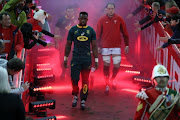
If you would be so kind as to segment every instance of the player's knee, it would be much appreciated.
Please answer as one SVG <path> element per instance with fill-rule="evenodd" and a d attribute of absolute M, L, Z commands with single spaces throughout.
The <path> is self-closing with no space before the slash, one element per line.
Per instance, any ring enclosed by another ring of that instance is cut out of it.
<path fill-rule="evenodd" d="M 110 56 L 103 56 L 103 60 L 104 64 L 111 64 L 110 63 Z M 107 66 L 108 65 L 106 65 L 106 66 Z"/>
<path fill-rule="evenodd" d="M 111 59 L 113 59 L 113 64 L 116 65 L 120 65 L 121 60 L 121 56 L 115 56 Z"/>

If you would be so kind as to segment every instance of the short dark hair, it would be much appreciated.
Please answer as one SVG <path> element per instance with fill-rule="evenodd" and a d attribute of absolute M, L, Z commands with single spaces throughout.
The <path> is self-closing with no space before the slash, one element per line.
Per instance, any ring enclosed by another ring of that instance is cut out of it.
<path fill-rule="evenodd" d="M 32 3 L 32 0 L 26 0 L 26 4 L 31 3 Z"/>
<path fill-rule="evenodd" d="M 11 17 L 9 13 L 5 12 L 4 12 L 0 14 L 0 20 L 4 19 L 3 18 L 3 15 L 6 15 L 7 17 L 7 15 Z"/>
<path fill-rule="evenodd" d="M 19 71 L 25 68 L 25 66 L 24 62 L 21 62 L 23 61 L 18 58 L 14 58 L 10 59 L 7 63 L 7 68 L 11 70 L 18 71 Z"/>
<path fill-rule="evenodd" d="M 83 11 L 84 12 L 80 12 L 79 15 L 80 17 L 82 13 L 82 15 L 87 15 L 88 17 L 88 13 Z"/>
<path fill-rule="evenodd" d="M 107 9 L 108 5 L 113 5 L 115 9 L 115 4 L 113 3 L 108 3 L 106 6 Z"/>
<path fill-rule="evenodd" d="M 74 9 L 73 6 L 68 6 L 66 9 L 66 11 L 69 9 Z"/>

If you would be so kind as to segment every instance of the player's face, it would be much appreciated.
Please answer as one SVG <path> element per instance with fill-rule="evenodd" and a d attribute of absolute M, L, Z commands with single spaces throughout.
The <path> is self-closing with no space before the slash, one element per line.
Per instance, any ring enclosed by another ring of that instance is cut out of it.
<path fill-rule="evenodd" d="M 67 8 L 66 13 L 69 18 L 72 18 L 74 15 L 74 10 L 72 9 L 68 9 Z"/>
<path fill-rule="evenodd" d="M 157 83 L 157 86 L 162 88 L 167 86 L 168 80 L 169 80 L 168 77 L 156 77 L 155 79 Z"/>
<path fill-rule="evenodd" d="M 170 24 L 171 22 L 171 26 L 175 26 L 180 22 L 172 19 L 171 18 Z"/>
<path fill-rule="evenodd" d="M 2 22 L 1 20 L 2 26 L 6 27 L 10 27 L 11 23 L 11 19 L 9 15 L 3 15 Z"/>
<path fill-rule="evenodd" d="M 25 0 L 24 0 L 20 2 L 16 5 L 17 9 L 18 7 L 21 11 L 25 5 Z"/>
<path fill-rule="evenodd" d="M 114 5 L 110 4 L 109 4 L 106 9 L 106 12 L 109 17 L 111 17 L 115 14 L 115 10 Z"/>
<path fill-rule="evenodd" d="M 79 21 L 79 25 L 84 26 L 86 26 L 88 20 L 88 16 L 86 15 L 81 14 L 78 19 Z"/>

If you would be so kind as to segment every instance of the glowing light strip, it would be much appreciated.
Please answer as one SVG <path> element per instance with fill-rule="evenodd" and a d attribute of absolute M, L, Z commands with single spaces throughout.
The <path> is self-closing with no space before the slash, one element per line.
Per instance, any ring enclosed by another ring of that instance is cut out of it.
<path fill-rule="evenodd" d="M 48 51 L 55 50 L 53 48 L 49 49 L 51 48 L 47 48 L 45 49 L 38 49 L 39 52 L 44 51 Z"/>
<path fill-rule="evenodd" d="M 37 91 L 46 90 L 52 89 L 52 87 L 50 86 L 46 86 L 48 87 L 42 87 L 34 88 L 33 91 Z"/>
<path fill-rule="evenodd" d="M 145 82 L 150 83 L 152 82 L 149 80 L 137 78 L 134 78 L 135 81 Z"/>
<path fill-rule="evenodd" d="M 139 93 L 139 91 L 138 90 L 126 89 L 121 89 L 124 91 L 135 93 Z"/>
<path fill-rule="evenodd" d="M 32 107 L 37 108 L 42 107 L 53 106 L 54 105 L 53 101 L 52 103 L 47 103 L 35 105 Z"/>
<path fill-rule="evenodd" d="M 128 67 L 133 67 L 133 65 L 122 64 L 119 66 Z"/>
<path fill-rule="evenodd" d="M 45 68 L 41 69 L 35 69 L 38 71 L 49 71 L 53 69 L 50 68 Z"/>
<path fill-rule="evenodd" d="M 37 76 L 38 80 L 40 78 L 46 78 L 53 77 L 53 75 L 47 75 L 45 76 Z"/>
<path fill-rule="evenodd" d="M 133 71 L 127 70 L 124 72 L 136 74 L 140 74 L 140 71 Z"/>
<path fill-rule="evenodd" d="M 38 64 L 35 66 L 46 66 L 50 65 L 50 63 L 47 63 L 43 64 Z"/>

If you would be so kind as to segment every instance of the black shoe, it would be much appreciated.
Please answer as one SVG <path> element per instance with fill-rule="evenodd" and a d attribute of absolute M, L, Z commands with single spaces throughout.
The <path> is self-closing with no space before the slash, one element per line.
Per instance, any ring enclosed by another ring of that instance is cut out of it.
<path fill-rule="evenodd" d="M 82 100 L 81 103 L 81 110 L 85 110 L 86 106 L 85 108 L 85 100 Z"/>
<path fill-rule="evenodd" d="M 76 107 L 77 105 L 78 97 L 76 96 L 74 96 L 74 98 L 72 102 L 72 107 Z"/>

